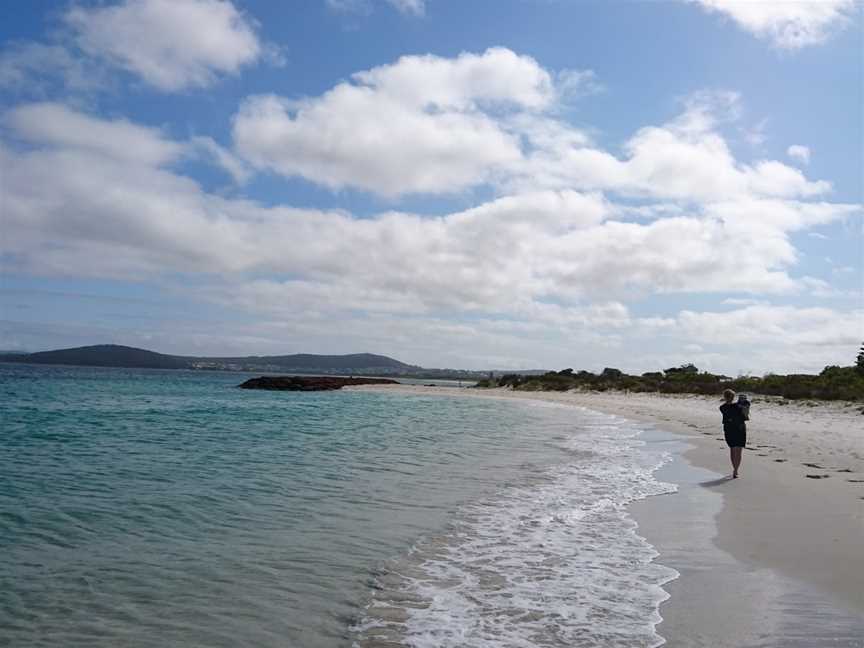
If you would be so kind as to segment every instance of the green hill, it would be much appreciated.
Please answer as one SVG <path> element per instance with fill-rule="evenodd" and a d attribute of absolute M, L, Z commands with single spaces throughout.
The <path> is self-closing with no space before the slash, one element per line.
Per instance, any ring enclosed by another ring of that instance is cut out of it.
<path fill-rule="evenodd" d="M 26 354 L 0 354 L 0 361 L 41 364 L 140 368 L 177 369 L 251 370 L 316 373 L 406 373 L 420 371 L 421 367 L 406 364 L 389 357 L 372 354 L 324 355 L 300 354 L 273 356 L 215 357 L 201 357 L 168 355 L 137 348 L 118 345 L 96 345 Z"/>
<path fill-rule="evenodd" d="M 177 369 L 188 368 L 188 363 L 177 357 L 158 353 L 136 348 L 117 345 L 97 345 L 83 347 L 31 353 L 23 356 L 5 357 L 1 359 L 36 364 L 55 364 L 89 366 L 146 368 Z"/>

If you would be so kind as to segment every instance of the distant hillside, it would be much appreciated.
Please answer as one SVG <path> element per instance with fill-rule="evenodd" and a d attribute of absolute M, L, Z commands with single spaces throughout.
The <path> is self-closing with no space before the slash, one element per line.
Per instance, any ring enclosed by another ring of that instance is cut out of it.
<path fill-rule="evenodd" d="M 420 369 L 420 367 L 409 365 L 385 356 L 364 353 L 362 354 L 330 355 L 298 354 L 277 356 L 269 356 L 186 358 L 193 361 L 197 365 L 205 365 L 209 363 L 234 364 L 252 364 L 273 366 L 288 369 L 329 372 L 347 369 L 363 369 L 367 370 L 378 369 L 393 371 L 406 371 Z"/>
<path fill-rule="evenodd" d="M 141 349 L 117 345 L 97 345 L 83 347 L 33 353 L 22 356 L 4 357 L 0 359 L 26 363 L 113 367 L 179 369 L 188 368 L 188 363 L 176 357 L 157 353 Z"/>
<path fill-rule="evenodd" d="M 388 357 L 374 354 L 325 355 L 300 354 L 275 356 L 221 357 L 198 357 L 166 355 L 142 349 L 118 345 L 97 345 L 25 354 L 0 354 L 0 361 L 45 364 L 111 367 L 178 369 L 242 370 L 318 373 L 372 373 L 401 374 L 423 371 L 421 367 L 406 364 Z"/>

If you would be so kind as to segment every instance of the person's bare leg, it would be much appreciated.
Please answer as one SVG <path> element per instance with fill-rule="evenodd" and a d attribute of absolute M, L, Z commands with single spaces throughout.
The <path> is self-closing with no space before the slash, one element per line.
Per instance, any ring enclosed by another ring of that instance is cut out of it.
<path fill-rule="evenodd" d="M 742 452 L 743 448 L 739 447 L 732 447 L 730 451 L 731 460 L 733 468 L 733 478 L 738 478 L 738 469 L 740 465 L 742 456 Z"/>

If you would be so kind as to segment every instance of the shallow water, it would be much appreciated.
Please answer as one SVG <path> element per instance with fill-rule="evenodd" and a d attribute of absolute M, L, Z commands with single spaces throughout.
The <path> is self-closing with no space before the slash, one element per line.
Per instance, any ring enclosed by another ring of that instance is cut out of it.
<path fill-rule="evenodd" d="M 651 445 L 660 445 L 673 451 L 677 458 L 657 471 L 657 477 L 677 483 L 678 491 L 675 497 L 643 499 L 630 511 L 638 521 L 640 533 L 646 535 L 662 553 L 661 561 L 680 572 L 680 578 L 667 585 L 672 598 L 660 607 L 663 620 L 656 629 L 666 639 L 668 648 L 864 648 L 864 617 L 830 594 L 764 566 L 743 562 L 714 544 L 717 533 L 717 517 L 724 504 L 724 494 L 706 484 L 717 483 L 719 474 L 691 465 L 680 453 L 688 447 L 681 437 L 649 428 L 642 437 Z"/>
<path fill-rule="evenodd" d="M 660 586 L 676 573 L 652 562 L 655 552 L 636 532 L 626 506 L 631 501 L 670 489 L 651 475 L 669 456 L 644 446 L 634 425 L 614 418 L 547 404 L 365 392 L 289 393 L 237 390 L 242 374 L 0 365 L 0 637 L 15 646 L 348 646 L 397 641 L 416 646 L 497 645 L 656 645 L 657 604 L 666 596 Z"/>

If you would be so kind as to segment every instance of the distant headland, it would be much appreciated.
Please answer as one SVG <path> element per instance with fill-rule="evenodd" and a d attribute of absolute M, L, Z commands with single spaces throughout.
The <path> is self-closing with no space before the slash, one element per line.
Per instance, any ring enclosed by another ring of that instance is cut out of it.
<path fill-rule="evenodd" d="M 454 369 L 431 369 L 405 363 L 386 356 L 367 353 L 336 355 L 297 354 L 287 355 L 227 357 L 207 357 L 170 355 L 122 345 L 105 344 L 31 353 L 0 352 L 0 362 L 10 362 L 35 364 L 160 369 L 270 372 L 327 375 L 399 376 L 406 377 L 475 380 L 488 376 L 488 372 L 467 371 Z"/>

